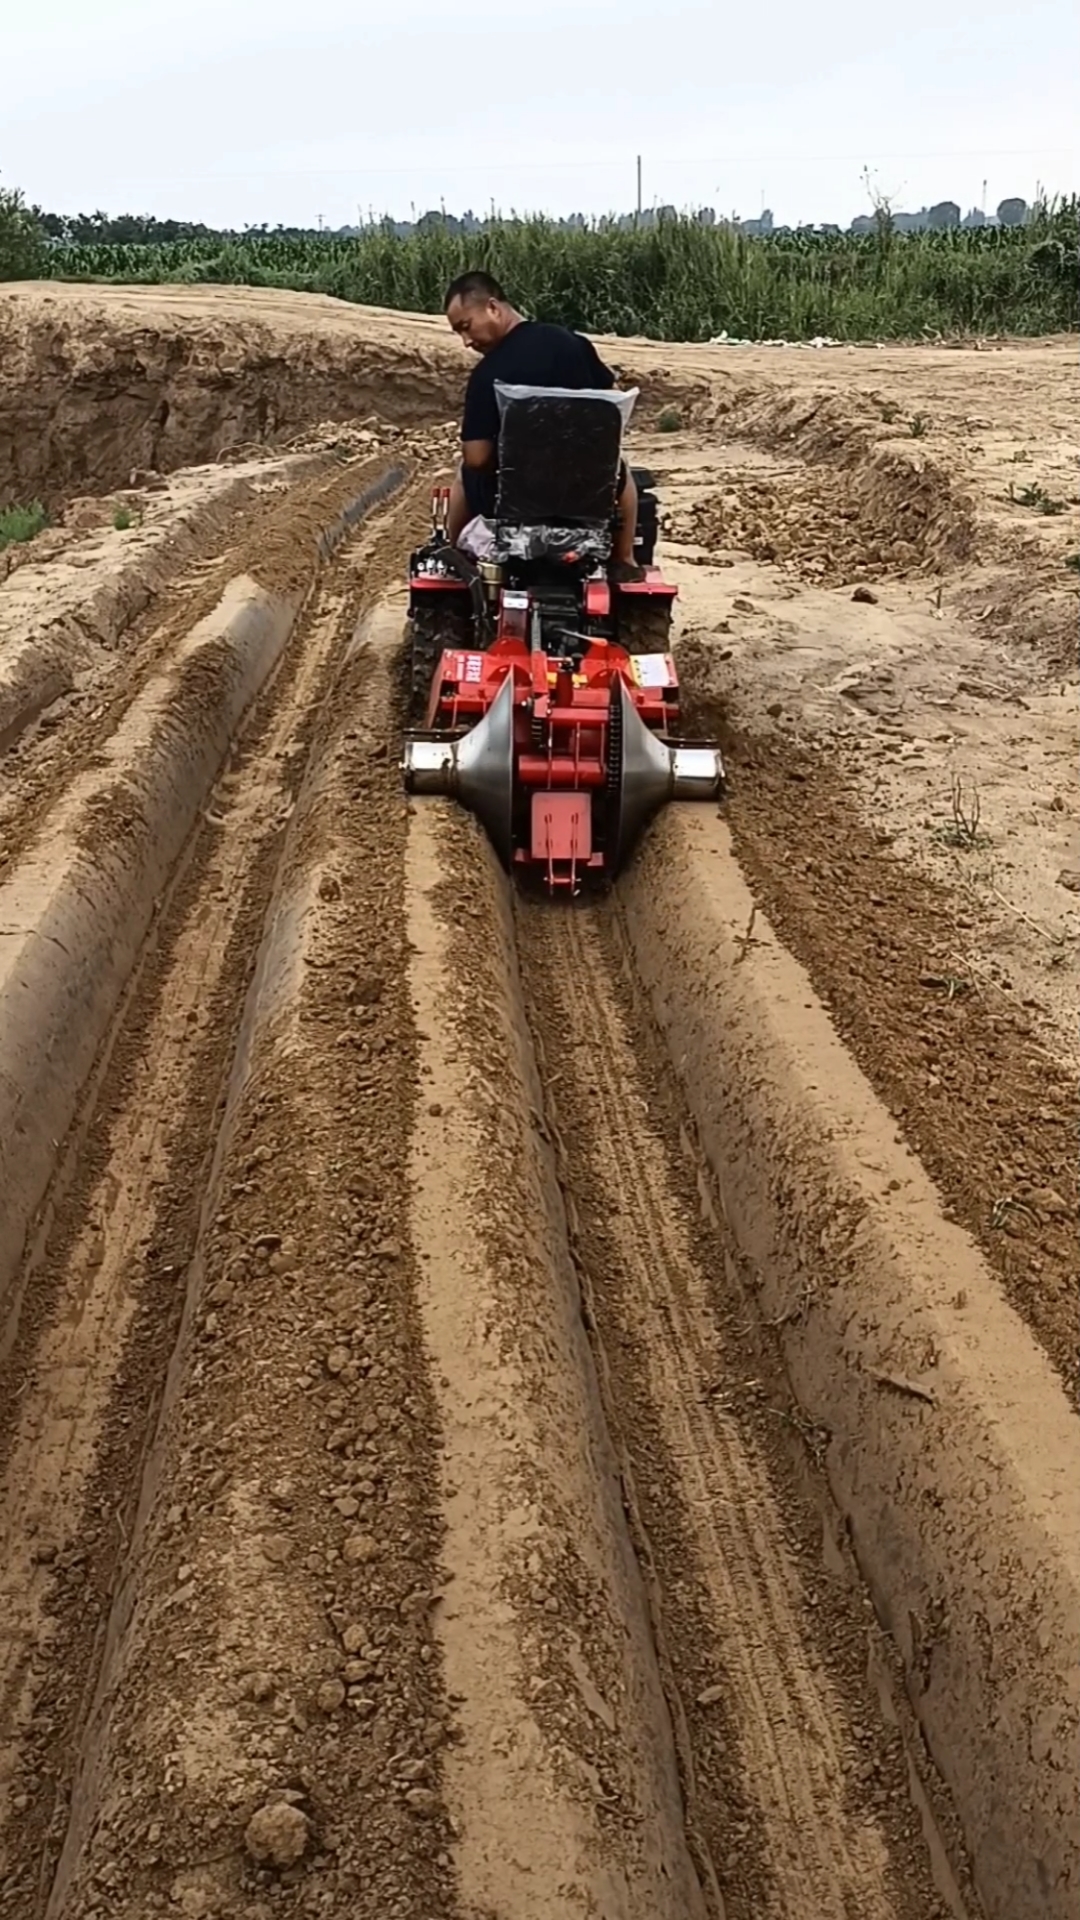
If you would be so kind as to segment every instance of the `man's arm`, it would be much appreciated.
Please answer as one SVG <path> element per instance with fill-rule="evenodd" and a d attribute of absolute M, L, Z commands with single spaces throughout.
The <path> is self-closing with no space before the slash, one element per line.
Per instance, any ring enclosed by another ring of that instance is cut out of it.
<path fill-rule="evenodd" d="M 463 465 L 470 470 L 487 470 L 495 461 L 495 441 L 486 439 L 462 440 Z"/>
<path fill-rule="evenodd" d="M 499 430 L 498 409 L 493 380 L 481 362 L 472 371 L 466 389 L 461 432 L 464 466 L 472 470 L 485 470 L 494 464 Z"/>
<path fill-rule="evenodd" d="M 600 358 L 592 341 L 583 336 L 579 336 L 586 351 L 590 364 L 590 384 L 596 391 L 608 391 L 616 389 L 617 383 L 614 373 Z"/>

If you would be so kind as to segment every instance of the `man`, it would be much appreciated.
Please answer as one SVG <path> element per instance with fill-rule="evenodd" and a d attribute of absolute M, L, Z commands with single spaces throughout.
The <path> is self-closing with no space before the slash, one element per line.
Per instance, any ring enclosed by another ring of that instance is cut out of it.
<path fill-rule="evenodd" d="M 444 310 L 454 332 L 480 358 L 467 384 L 462 424 L 463 464 L 451 490 L 449 536 L 455 543 L 471 518 L 494 511 L 499 427 L 496 381 L 545 388 L 612 390 L 616 380 L 587 338 L 562 327 L 527 320 L 511 306 L 497 280 L 485 272 L 473 271 L 456 278 L 447 291 Z M 633 558 L 637 515 L 637 489 L 625 462 L 620 465 L 617 505 L 618 515 L 611 569 L 615 581 L 641 580 L 644 574 Z"/>

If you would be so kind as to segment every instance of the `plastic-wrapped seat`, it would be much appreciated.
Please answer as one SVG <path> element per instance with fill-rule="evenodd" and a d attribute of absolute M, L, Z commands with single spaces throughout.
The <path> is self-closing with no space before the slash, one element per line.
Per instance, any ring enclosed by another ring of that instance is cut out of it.
<path fill-rule="evenodd" d="M 496 394 L 501 419 L 495 521 L 501 527 L 610 530 L 615 508 L 623 431 L 633 409 L 637 391 L 625 393 L 512 386 L 496 382 Z"/>

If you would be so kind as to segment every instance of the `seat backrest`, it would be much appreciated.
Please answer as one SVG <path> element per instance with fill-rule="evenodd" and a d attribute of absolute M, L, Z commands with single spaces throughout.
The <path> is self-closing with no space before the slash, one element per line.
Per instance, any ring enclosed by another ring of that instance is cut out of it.
<path fill-rule="evenodd" d="M 501 415 L 495 519 L 501 524 L 523 526 L 608 527 L 613 517 L 615 505 L 626 396 L 598 392 L 509 388 L 496 385 Z"/>

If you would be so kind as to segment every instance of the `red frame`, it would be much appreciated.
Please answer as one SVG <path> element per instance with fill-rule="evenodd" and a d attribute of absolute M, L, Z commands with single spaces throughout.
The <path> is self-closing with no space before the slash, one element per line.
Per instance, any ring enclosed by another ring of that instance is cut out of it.
<path fill-rule="evenodd" d="M 612 693 L 620 680 L 625 682 L 640 721 L 653 732 L 667 733 L 678 720 L 678 681 L 671 655 L 656 656 L 649 685 L 638 684 L 633 656 L 617 641 L 591 636 L 576 674 L 563 659 L 530 650 L 528 639 L 533 596 L 525 589 L 500 591 L 497 637 L 486 649 L 452 648 L 443 652 L 433 680 L 425 720 L 425 732 L 458 736 L 482 722 L 509 675 L 514 683 L 513 778 L 515 795 L 530 794 L 528 807 L 515 807 L 516 831 L 523 844 L 514 844 L 513 859 L 518 866 L 542 868 L 549 890 L 565 887 L 576 892 L 582 871 L 604 868 L 606 858 L 594 832 L 593 796 L 607 784 Z M 616 622 L 620 597 L 673 603 L 678 591 L 650 566 L 641 581 L 612 585 L 605 576 L 584 581 L 582 610 L 588 622 Z M 433 593 L 458 601 L 470 592 L 464 581 L 452 575 L 417 575 L 410 580 L 412 604 Z"/>
<path fill-rule="evenodd" d="M 638 716 L 649 730 L 666 733 L 678 719 L 678 679 L 670 654 L 658 658 L 652 686 L 638 685 L 632 656 L 620 645 L 601 639 L 592 640 L 576 674 L 563 660 L 530 650 L 521 634 L 502 630 L 487 650 L 447 649 L 442 655 L 432 685 L 425 730 L 458 736 L 482 721 L 510 675 L 514 684 L 513 778 L 517 792 L 530 791 L 525 843 L 514 845 L 513 859 L 517 865 L 540 867 L 550 890 L 565 887 L 576 892 L 583 870 L 604 868 L 604 853 L 595 846 L 591 795 L 606 786 L 612 693 L 619 679 L 625 681 Z"/>

